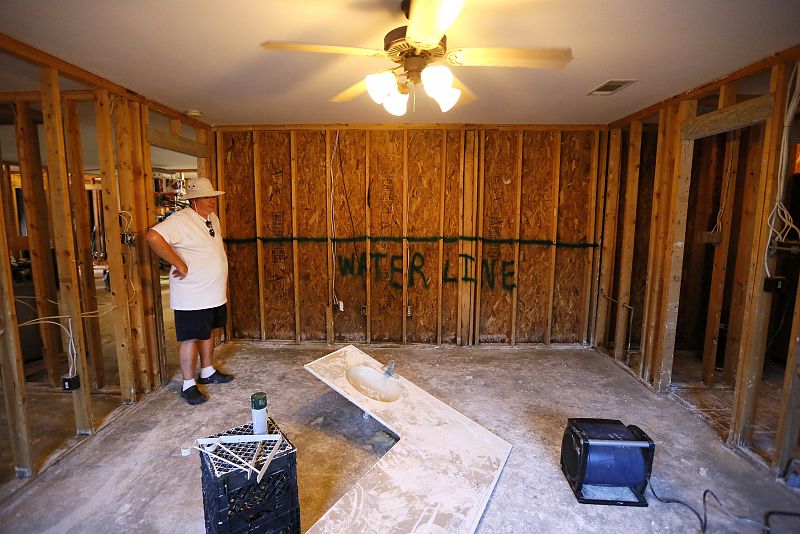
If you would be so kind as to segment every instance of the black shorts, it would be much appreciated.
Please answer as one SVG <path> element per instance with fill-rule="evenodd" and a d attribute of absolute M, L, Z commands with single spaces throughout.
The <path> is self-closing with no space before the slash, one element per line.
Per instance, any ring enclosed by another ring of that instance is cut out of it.
<path fill-rule="evenodd" d="M 206 340 L 210 339 L 213 328 L 221 328 L 225 327 L 227 320 L 227 314 L 226 303 L 217 307 L 198 310 L 174 310 L 175 326 L 177 341 L 198 340 Z"/>

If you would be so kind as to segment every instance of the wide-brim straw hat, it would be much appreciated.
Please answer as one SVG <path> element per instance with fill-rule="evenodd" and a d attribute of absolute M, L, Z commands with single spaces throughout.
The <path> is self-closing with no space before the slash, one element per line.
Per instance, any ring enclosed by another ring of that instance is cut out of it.
<path fill-rule="evenodd" d="M 210 181 L 205 178 L 201 178 L 197 179 L 192 179 L 187 181 L 186 189 L 186 193 L 182 198 L 186 200 L 198 198 L 214 197 L 224 195 L 224 192 L 215 190 Z"/>

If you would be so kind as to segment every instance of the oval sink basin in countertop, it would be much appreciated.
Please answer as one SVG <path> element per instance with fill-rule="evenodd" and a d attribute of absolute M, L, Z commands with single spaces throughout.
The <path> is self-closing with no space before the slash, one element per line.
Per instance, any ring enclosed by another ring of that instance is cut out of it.
<path fill-rule="evenodd" d="M 398 379 L 388 376 L 379 370 L 374 368 L 363 365 L 355 365 L 348 368 L 346 372 L 346 377 L 349 383 L 361 393 L 370 398 L 376 400 L 383 402 L 394 402 L 400 398 L 402 389 L 399 383 Z"/>

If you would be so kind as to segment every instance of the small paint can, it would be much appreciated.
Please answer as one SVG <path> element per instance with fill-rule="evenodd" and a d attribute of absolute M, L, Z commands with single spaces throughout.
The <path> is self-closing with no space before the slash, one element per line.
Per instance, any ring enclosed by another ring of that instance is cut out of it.
<path fill-rule="evenodd" d="M 256 392 L 251 395 L 251 407 L 253 426 L 253 434 L 258 435 L 267 433 L 267 395 L 263 392 Z"/>

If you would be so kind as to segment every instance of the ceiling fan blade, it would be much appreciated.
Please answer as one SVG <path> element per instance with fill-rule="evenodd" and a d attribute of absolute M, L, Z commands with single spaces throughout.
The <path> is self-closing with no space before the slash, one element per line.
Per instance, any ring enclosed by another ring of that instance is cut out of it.
<path fill-rule="evenodd" d="M 346 89 L 334 96 L 329 99 L 329 101 L 334 102 L 342 102 L 349 101 L 355 98 L 367 90 L 364 78 L 362 78 L 360 81 L 352 85 Z"/>
<path fill-rule="evenodd" d="M 446 60 L 450 65 L 459 66 L 482 66 L 505 67 L 542 68 L 559 69 L 565 67 L 572 59 L 572 52 L 570 48 L 546 48 L 536 49 L 514 48 L 461 48 L 450 50 L 446 55 Z"/>
<path fill-rule="evenodd" d="M 266 41 L 260 44 L 265 49 L 320 53 L 339 54 L 369 57 L 377 57 L 383 58 L 387 55 L 383 50 L 353 47 L 330 45 L 324 45 L 304 43 L 287 43 L 270 41 Z"/>
<path fill-rule="evenodd" d="M 459 79 L 453 75 L 453 87 L 461 90 L 461 95 L 456 106 L 461 106 L 466 105 L 472 102 L 477 99 L 477 95 Z"/>
<path fill-rule="evenodd" d="M 406 40 L 414 46 L 424 49 L 432 49 L 437 47 L 442 37 L 459 15 L 464 5 L 464 0 L 412 0 L 410 6 L 408 27 L 406 33 Z"/>

